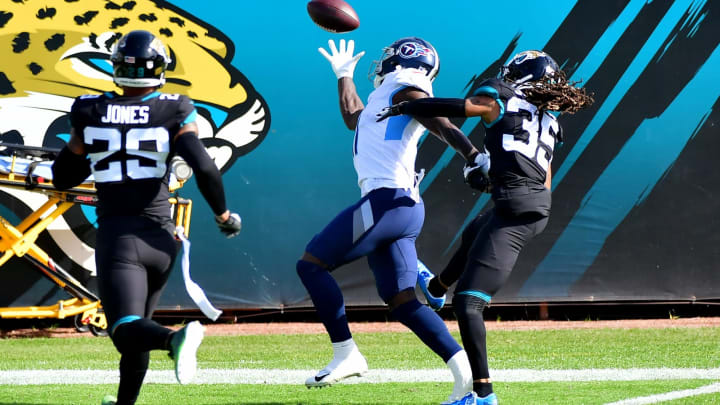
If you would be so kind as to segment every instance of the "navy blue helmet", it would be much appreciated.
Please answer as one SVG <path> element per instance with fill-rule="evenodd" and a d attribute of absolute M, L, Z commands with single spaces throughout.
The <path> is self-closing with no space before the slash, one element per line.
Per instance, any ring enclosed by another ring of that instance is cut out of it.
<path fill-rule="evenodd" d="M 170 60 L 162 42 L 150 32 L 142 30 L 134 30 L 120 38 L 110 57 L 113 64 L 113 72 L 114 82 L 120 86 L 135 87 L 161 87 L 165 82 L 165 71 Z"/>
<path fill-rule="evenodd" d="M 558 65 L 549 55 L 544 52 L 536 50 L 529 50 L 517 54 L 506 64 L 501 69 L 501 78 L 506 82 L 517 85 L 528 82 L 534 82 L 544 80 L 553 80 L 553 77 L 560 69 Z"/>
<path fill-rule="evenodd" d="M 386 75 L 400 68 L 413 68 L 424 70 L 431 81 L 434 80 L 439 72 L 440 64 L 438 53 L 430 43 L 418 37 L 405 37 L 394 42 L 389 46 L 384 48 L 380 60 L 374 61 L 371 67 L 369 77 L 373 82 L 376 88 L 381 84 Z"/>

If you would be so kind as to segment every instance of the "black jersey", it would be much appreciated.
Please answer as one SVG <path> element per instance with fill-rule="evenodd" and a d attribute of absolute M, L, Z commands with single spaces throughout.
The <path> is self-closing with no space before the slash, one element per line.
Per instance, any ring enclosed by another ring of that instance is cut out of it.
<path fill-rule="evenodd" d="M 490 179 L 493 185 L 492 197 L 498 210 L 502 213 L 517 215 L 528 212 L 535 212 L 549 216 L 551 201 L 550 191 L 544 185 L 552 157 L 556 138 L 560 132 L 560 126 L 555 117 L 547 112 L 540 112 L 535 105 L 529 103 L 521 92 L 499 79 L 488 79 L 481 83 L 475 94 L 492 97 L 500 106 L 500 114 L 494 122 L 489 123 L 483 122 L 486 128 L 484 144 L 491 157 Z"/>
<path fill-rule="evenodd" d="M 196 113 L 192 102 L 187 96 L 154 92 L 148 95 L 133 97 L 120 96 L 115 93 L 82 96 L 76 99 L 71 110 L 71 123 L 77 134 L 84 142 L 98 194 L 97 214 L 99 218 L 122 216 L 145 216 L 161 223 L 170 222 L 169 183 L 169 162 L 173 154 L 172 140 L 183 124 L 195 121 Z"/>

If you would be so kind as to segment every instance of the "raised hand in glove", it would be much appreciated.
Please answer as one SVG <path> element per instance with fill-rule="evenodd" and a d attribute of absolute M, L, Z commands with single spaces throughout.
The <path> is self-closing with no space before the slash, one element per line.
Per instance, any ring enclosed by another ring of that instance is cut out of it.
<path fill-rule="evenodd" d="M 404 114 L 404 107 L 407 105 L 408 101 L 402 101 L 398 103 L 382 109 L 380 113 L 376 114 L 377 118 L 376 122 L 380 122 L 391 116 L 395 116 Z"/>
<path fill-rule="evenodd" d="M 242 223 L 241 217 L 236 213 L 230 213 L 227 219 L 223 221 L 217 217 L 215 219 L 218 226 L 220 230 L 227 238 L 231 238 L 235 236 L 239 233 L 241 229 Z"/>
<path fill-rule="evenodd" d="M 464 178 L 466 183 L 472 188 L 484 192 L 489 192 L 491 185 L 489 176 L 490 162 L 490 156 L 486 153 L 479 153 L 475 158 L 472 163 L 466 163 L 463 169 Z"/>
<path fill-rule="evenodd" d="M 363 51 L 359 52 L 358 54 L 353 56 L 354 48 L 354 40 L 349 40 L 346 48 L 346 42 L 343 38 L 339 42 L 339 50 L 336 46 L 335 43 L 332 39 L 328 41 L 330 52 L 329 54 L 324 48 L 318 48 L 318 50 L 330 63 L 332 68 L 338 79 L 345 77 L 352 78 L 357 61 L 366 53 Z"/>

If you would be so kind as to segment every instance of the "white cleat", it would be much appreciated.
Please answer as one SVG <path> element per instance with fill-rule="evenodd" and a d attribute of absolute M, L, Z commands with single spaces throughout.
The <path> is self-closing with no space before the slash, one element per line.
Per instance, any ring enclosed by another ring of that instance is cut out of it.
<path fill-rule="evenodd" d="M 203 339 L 205 328 L 197 321 L 193 321 L 175 333 L 171 340 L 171 356 L 175 362 L 175 373 L 177 381 L 181 384 L 188 384 L 195 376 L 197 369 L 197 359 L 196 357 L 197 351 Z"/>
<path fill-rule="evenodd" d="M 368 367 L 367 362 L 363 355 L 355 348 L 347 357 L 341 360 L 333 359 L 330 364 L 320 371 L 314 376 L 308 378 L 305 383 L 308 388 L 329 386 L 349 377 L 357 376 L 360 377 L 368 371 Z"/>

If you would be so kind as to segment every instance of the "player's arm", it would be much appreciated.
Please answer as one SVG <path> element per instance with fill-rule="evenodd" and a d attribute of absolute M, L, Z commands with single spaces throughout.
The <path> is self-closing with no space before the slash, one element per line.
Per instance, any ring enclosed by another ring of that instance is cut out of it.
<path fill-rule="evenodd" d="M 389 107 L 379 115 L 378 121 L 382 120 L 390 116 L 405 114 L 416 117 L 480 117 L 486 122 L 493 122 L 500 115 L 500 107 L 494 98 L 483 95 L 477 95 L 466 99 L 452 98 L 431 98 L 427 97 L 397 102 L 393 99 L 394 105 Z"/>
<path fill-rule="evenodd" d="M 357 93 L 353 79 L 350 77 L 343 77 L 338 80 L 338 89 L 340 108 L 341 114 L 347 128 L 353 130 L 356 128 L 359 116 L 364 109 L 364 105 Z"/>
<path fill-rule="evenodd" d="M 353 55 L 354 49 L 354 41 L 351 40 L 346 43 L 344 39 L 340 39 L 338 49 L 332 39 L 328 41 L 330 52 L 329 54 L 324 48 L 318 48 L 318 51 L 329 61 L 334 72 L 338 80 L 338 91 L 341 115 L 348 129 L 355 130 L 359 115 L 364 110 L 364 105 L 357 93 L 353 78 L 354 69 L 359 59 L 364 55 L 364 51 L 360 52 L 356 55 Z"/>
<path fill-rule="evenodd" d="M 419 122 L 433 134 L 445 142 L 459 153 L 468 163 L 472 163 L 479 152 L 462 131 L 449 121 L 449 119 L 443 116 L 426 114 L 414 114 L 406 112 Z M 393 98 L 393 103 L 396 104 L 406 101 L 408 105 L 424 100 L 433 100 L 427 97 L 426 93 L 416 88 L 409 87 L 395 94 Z"/>
<path fill-rule="evenodd" d="M 229 237 L 235 236 L 240 231 L 241 223 L 240 217 L 227 209 L 223 183 L 220 172 L 198 137 L 198 128 L 195 122 L 184 124 L 173 139 L 176 152 L 181 157 L 190 165 L 196 177 L 197 185 L 199 190 L 215 215 L 215 219 L 221 231 Z"/>
<path fill-rule="evenodd" d="M 86 156 L 85 145 L 75 129 L 71 127 L 71 136 L 67 144 L 63 147 L 52 165 L 53 182 L 53 186 L 59 190 L 65 190 L 77 186 L 91 175 L 90 163 Z"/>

